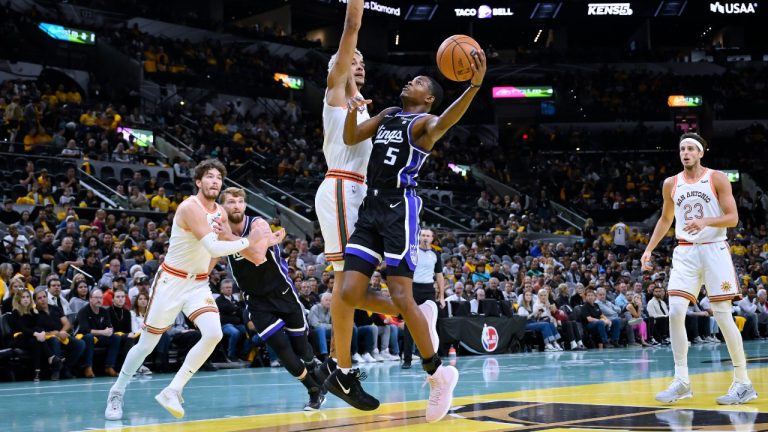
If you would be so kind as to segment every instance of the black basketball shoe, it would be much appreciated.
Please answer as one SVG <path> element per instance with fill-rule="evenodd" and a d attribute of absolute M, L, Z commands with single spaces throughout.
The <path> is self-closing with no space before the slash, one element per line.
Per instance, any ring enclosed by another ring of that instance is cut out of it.
<path fill-rule="evenodd" d="M 305 405 L 303 409 L 305 411 L 314 411 L 319 410 L 325 401 L 324 392 L 319 389 L 317 391 L 309 392 L 309 401 Z"/>
<path fill-rule="evenodd" d="M 332 373 L 336 370 L 337 366 L 336 362 L 329 356 L 324 362 L 315 368 L 314 367 L 313 374 L 314 376 L 319 383 L 323 384 Z"/>
<path fill-rule="evenodd" d="M 325 380 L 325 388 L 329 391 L 355 408 L 364 411 L 371 411 L 377 409 L 380 404 L 378 400 L 366 392 L 361 386 L 360 381 L 364 380 L 368 377 L 365 373 L 361 373 L 359 369 L 352 369 L 349 374 L 345 374 L 338 368 Z"/>

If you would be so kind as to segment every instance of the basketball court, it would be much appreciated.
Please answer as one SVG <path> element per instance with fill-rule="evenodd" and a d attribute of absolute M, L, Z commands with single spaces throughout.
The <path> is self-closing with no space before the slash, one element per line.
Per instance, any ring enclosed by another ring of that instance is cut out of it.
<path fill-rule="evenodd" d="M 739 431 L 768 430 L 768 343 L 745 342 L 750 370 L 750 376 L 760 397 L 748 405 L 723 407 L 715 404 L 714 399 L 726 391 L 733 377 L 725 345 L 695 345 L 690 348 L 689 361 L 694 397 L 669 408 L 654 401 L 654 394 L 668 386 L 673 366 L 670 348 L 612 350 L 579 352 L 529 353 L 455 358 L 455 364 L 461 373 L 452 410 L 444 421 L 432 425 L 424 423 L 424 409 L 429 390 L 421 369 L 401 370 L 398 362 L 380 363 L 360 367 L 369 375 L 362 385 L 381 400 L 382 406 L 372 413 L 357 411 L 330 394 L 321 412 L 301 412 L 306 399 L 303 387 L 282 368 L 225 370 L 199 373 L 191 380 L 184 393 L 187 417 L 177 421 L 155 402 L 153 396 L 169 383 L 173 375 L 167 374 L 134 380 L 126 392 L 124 421 L 107 423 L 103 418 L 107 392 L 113 380 L 108 378 L 84 379 L 56 382 L 44 381 L 34 386 L 29 382 L 0 384 L 0 409 L 4 431 L 84 431 L 88 430 L 137 431 L 372 431 L 584 431 L 609 430 L 638 431 L 735 430 Z"/>

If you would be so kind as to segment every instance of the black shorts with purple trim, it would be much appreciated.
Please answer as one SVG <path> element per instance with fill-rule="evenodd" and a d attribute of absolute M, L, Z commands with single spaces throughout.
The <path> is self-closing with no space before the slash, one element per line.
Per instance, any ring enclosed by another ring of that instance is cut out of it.
<path fill-rule="evenodd" d="M 266 340 L 278 331 L 283 330 L 290 336 L 300 336 L 307 333 L 308 327 L 303 308 L 299 300 L 297 292 L 290 286 L 285 292 L 276 292 L 272 295 L 260 297 L 249 296 L 247 303 L 249 316 L 262 340 Z"/>
<path fill-rule="evenodd" d="M 390 269 L 403 268 L 404 263 L 413 274 L 418 258 L 419 224 L 422 201 L 413 188 L 383 191 L 375 189 L 370 189 L 360 208 L 357 222 L 345 250 L 345 256 L 355 256 L 371 264 L 374 268 L 380 264 L 383 259 Z"/>

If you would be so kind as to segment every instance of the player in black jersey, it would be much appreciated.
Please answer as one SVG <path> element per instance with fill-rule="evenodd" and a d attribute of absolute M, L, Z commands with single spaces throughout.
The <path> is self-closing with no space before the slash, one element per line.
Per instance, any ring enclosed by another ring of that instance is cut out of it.
<path fill-rule="evenodd" d="M 349 100 L 343 140 L 350 145 L 372 137 L 373 147 L 367 170 L 368 193 L 359 211 L 359 217 L 345 251 L 345 278 L 341 294 L 331 307 L 350 312 L 333 315 L 348 317 L 344 320 L 333 320 L 333 330 L 338 348 L 349 346 L 352 332 L 352 310 L 357 308 L 393 315 L 401 314 L 408 324 L 423 359 L 422 364 L 431 387 L 426 414 L 427 422 L 440 421 L 447 413 L 451 404 L 453 390 L 458 380 L 458 371 L 451 366 L 443 366 L 436 352 L 439 344 L 435 327 L 438 309 L 432 300 L 417 307 L 412 294 L 413 273 L 417 259 L 421 202 L 415 190 L 419 171 L 435 144 L 465 113 L 482 83 L 486 70 L 485 53 L 474 51 L 472 62 L 473 75 L 469 88 L 439 116 L 427 114 L 441 102 L 442 90 L 435 80 L 426 76 L 418 76 L 408 82 L 401 92 L 402 108 L 392 108 L 357 125 L 357 109 L 372 101 L 359 98 Z M 357 373 L 351 373 L 351 353 L 337 349 L 338 367 L 325 381 L 326 388 L 356 408 L 371 409 L 378 407 L 378 401 L 361 388 Z M 386 261 L 390 298 L 366 290 L 370 277 L 382 260 Z"/>
<path fill-rule="evenodd" d="M 249 314 L 258 334 L 275 352 L 285 368 L 307 388 L 310 398 L 303 410 L 308 411 L 319 409 L 325 400 L 322 388 L 322 382 L 318 382 L 313 372 L 317 363 L 311 346 L 307 337 L 308 328 L 303 309 L 299 301 L 298 294 L 288 274 L 287 262 L 281 257 L 279 245 L 285 235 L 284 229 L 273 233 L 265 220 L 245 215 L 245 194 L 242 189 L 230 187 L 221 192 L 222 205 L 228 216 L 228 223 L 226 235 L 235 238 L 248 235 L 251 230 L 258 230 L 264 233 L 256 247 L 256 251 L 248 250 L 227 257 L 234 278 L 245 295 Z"/>

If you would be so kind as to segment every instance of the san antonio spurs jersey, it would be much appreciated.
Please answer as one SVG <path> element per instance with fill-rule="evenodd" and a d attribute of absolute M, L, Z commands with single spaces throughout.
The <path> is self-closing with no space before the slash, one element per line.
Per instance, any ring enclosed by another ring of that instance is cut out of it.
<path fill-rule="evenodd" d="M 695 234 L 688 233 L 683 230 L 687 221 L 698 219 L 723 216 L 723 212 L 720 206 L 713 182 L 711 169 L 707 169 L 704 175 L 694 183 L 687 183 L 682 172 L 675 177 L 675 184 L 672 197 L 675 205 L 675 230 L 677 239 L 693 243 L 704 243 L 717 242 L 726 240 L 726 228 L 707 227 Z"/>

